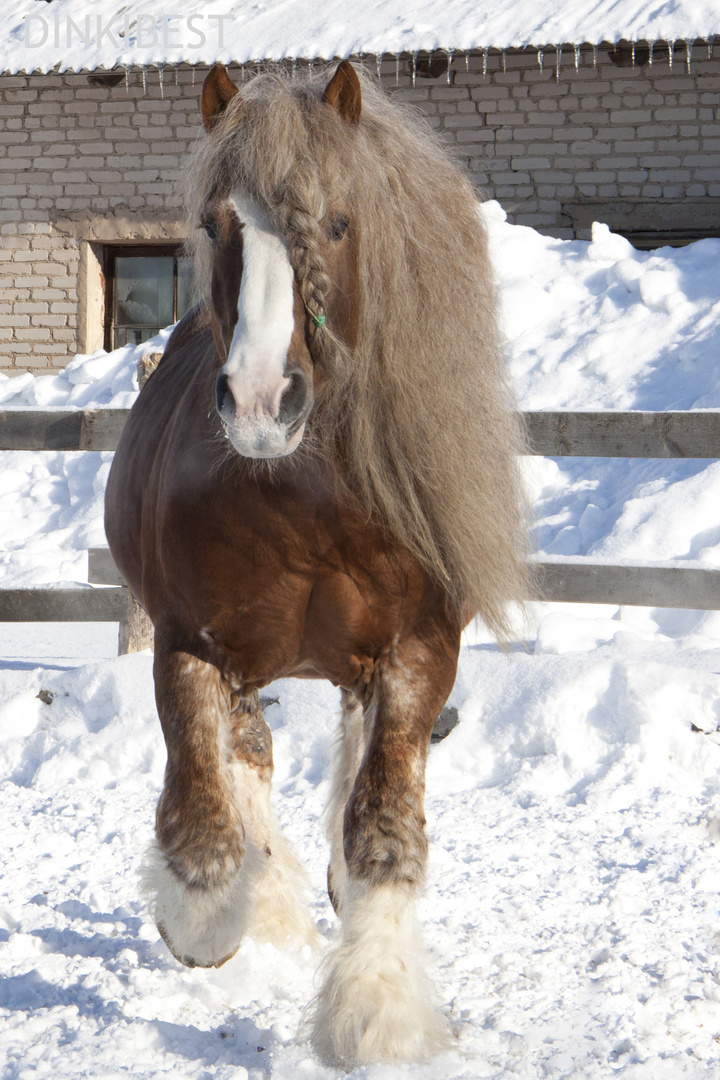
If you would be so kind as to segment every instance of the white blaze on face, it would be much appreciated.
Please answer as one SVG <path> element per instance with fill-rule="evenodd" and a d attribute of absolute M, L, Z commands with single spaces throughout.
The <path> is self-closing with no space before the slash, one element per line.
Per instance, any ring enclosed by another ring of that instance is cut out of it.
<path fill-rule="evenodd" d="M 294 303 L 293 284 L 294 277 L 285 243 L 260 207 L 240 192 L 234 192 L 230 200 L 243 226 L 243 271 L 238 300 L 238 316 L 224 370 L 236 403 L 236 421 L 241 424 L 252 416 L 263 425 L 277 421 L 282 393 L 291 384 L 284 374 L 287 355 L 294 327 L 293 308 Z"/>

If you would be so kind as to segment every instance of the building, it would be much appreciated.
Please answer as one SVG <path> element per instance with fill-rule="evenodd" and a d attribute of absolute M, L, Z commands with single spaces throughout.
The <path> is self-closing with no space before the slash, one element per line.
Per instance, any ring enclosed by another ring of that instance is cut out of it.
<path fill-rule="evenodd" d="M 592 220 L 602 220 L 643 247 L 720 235 L 720 35 L 720 7 L 694 0 L 679 0 L 646 15 L 642 0 L 565 3 L 519 0 L 509 12 L 480 13 L 470 0 L 407 0 L 402 10 L 379 0 L 352 16 L 343 2 L 221 0 L 211 7 L 189 0 L 180 15 L 168 0 L 155 0 L 152 16 L 135 0 L 118 9 L 84 0 L 9 0 L 0 40 L 0 367 L 7 374 L 61 367 L 76 353 L 142 340 L 180 315 L 189 301 L 191 268 L 181 252 L 185 228 L 176 184 L 185 158 L 200 132 L 198 103 L 201 81 L 214 59 L 223 60 L 239 83 L 264 66 L 280 65 L 288 72 L 346 55 L 360 63 L 392 93 L 417 105 L 467 165 L 480 190 L 502 202 L 511 220 L 559 237 L 587 237 Z"/>

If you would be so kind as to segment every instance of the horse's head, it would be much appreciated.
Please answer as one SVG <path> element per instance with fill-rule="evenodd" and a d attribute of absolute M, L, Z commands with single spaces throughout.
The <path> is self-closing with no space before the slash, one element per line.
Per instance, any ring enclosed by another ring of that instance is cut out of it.
<path fill-rule="evenodd" d="M 231 443 L 240 455 L 251 458 L 275 458 L 291 454 L 300 445 L 323 373 L 319 360 L 322 334 L 330 333 L 352 351 L 357 335 L 354 230 L 348 206 L 326 206 L 322 220 L 310 222 L 312 251 L 301 243 L 294 247 L 293 222 L 308 217 L 307 209 L 289 216 L 287 229 L 278 228 L 271 211 L 247 190 L 240 168 L 237 184 L 232 174 L 222 189 L 214 189 L 203 208 L 201 224 L 212 244 L 210 308 L 214 341 L 222 364 L 216 386 L 217 409 Z M 318 107 L 334 112 L 331 124 L 356 125 L 360 114 L 360 83 L 352 67 L 343 61 L 326 87 Z M 221 137 L 215 130 L 238 90 L 222 65 L 215 65 L 205 80 L 202 93 L 202 118 L 210 139 Z M 241 99 L 231 111 L 242 118 L 243 104 Z"/>

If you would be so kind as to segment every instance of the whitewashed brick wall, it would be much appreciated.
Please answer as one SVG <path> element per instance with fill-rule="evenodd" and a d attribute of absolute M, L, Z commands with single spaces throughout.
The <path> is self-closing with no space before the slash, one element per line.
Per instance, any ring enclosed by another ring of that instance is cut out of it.
<path fill-rule="evenodd" d="M 402 97 L 414 101 L 467 164 L 477 185 L 502 203 L 512 220 L 563 238 L 577 235 L 565 206 L 582 202 L 657 201 L 658 212 L 665 208 L 667 221 L 671 221 L 674 200 L 720 200 L 720 55 L 709 60 L 705 46 L 695 46 L 688 75 L 684 45 L 677 48 L 670 69 L 667 46 L 656 47 L 652 65 L 619 67 L 610 60 L 607 49 L 599 49 L 595 67 L 589 47 L 582 50 L 577 72 L 571 47 L 565 48 L 557 81 L 554 48 L 545 49 L 542 71 L 536 53 L 508 53 L 504 60 L 495 52 L 488 55 L 484 77 L 482 56 L 470 56 L 468 72 L 463 58 L 453 60 L 450 86 L 443 75 L 434 81 L 416 77 L 414 90 L 407 75 L 402 78 Z M 383 64 L 384 81 L 393 86 L 394 64 Z"/>
<path fill-rule="evenodd" d="M 82 241 L 107 242 L 124 239 L 164 240 L 182 237 L 180 201 L 176 188 L 182 160 L 199 130 L 198 100 L 202 75 L 194 87 L 190 69 L 164 74 L 162 95 L 156 70 L 147 75 L 145 88 L 140 72 L 130 73 L 129 83 L 110 88 L 89 85 L 86 75 L 0 77 L 0 371 L 7 373 L 63 366 L 85 343 L 79 339 L 79 314 L 83 299 L 79 294 Z"/>
<path fill-rule="evenodd" d="M 657 49 L 652 66 L 617 67 L 601 48 L 594 67 L 590 50 L 584 49 L 576 72 L 572 49 L 566 49 L 557 81 L 554 50 L 547 49 L 542 71 L 535 53 L 488 54 L 485 74 L 481 55 L 454 57 L 450 77 L 412 79 L 410 62 L 401 62 L 398 83 L 394 57 L 382 61 L 382 82 L 390 92 L 415 104 L 467 164 L 477 185 L 504 205 L 511 219 L 557 236 L 587 235 L 571 208 L 584 204 L 650 204 L 670 220 L 679 204 L 692 206 L 696 215 L 717 213 L 720 197 L 720 58 L 708 59 L 704 49 L 696 46 L 688 74 L 683 46 L 669 69 L 667 48 Z M 182 237 L 183 225 L 176 185 L 182 161 L 199 132 L 198 100 L 203 71 L 165 69 L 161 89 L 157 70 L 130 73 L 128 81 L 111 88 L 89 85 L 87 75 L 0 77 L 0 370 L 7 373 L 61 366 L 88 342 L 85 288 L 101 289 L 101 281 L 83 275 L 83 245 L 108 243 L 121 239 L 158 240 Z"/>

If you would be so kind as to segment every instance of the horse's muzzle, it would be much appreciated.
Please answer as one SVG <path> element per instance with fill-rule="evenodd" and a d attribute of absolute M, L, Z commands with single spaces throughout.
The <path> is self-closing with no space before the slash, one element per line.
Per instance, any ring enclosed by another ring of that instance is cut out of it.
<path fill-rule="evenodd" d="M 259 398 L 239 405 L 234 395 L 228 375 L 221 370 L 216 382 L 216 406 L 230 442 L 240 455 L 253 459 L 274 458 L 289 455 L 296 449 L 302 439 L 306 420 L 312 406 L 314 397 L 311 384 L 302 371 L 295 369 L 286 376 L 288 383 L 281 395 L 278 404 L 274 406 Z"/>

